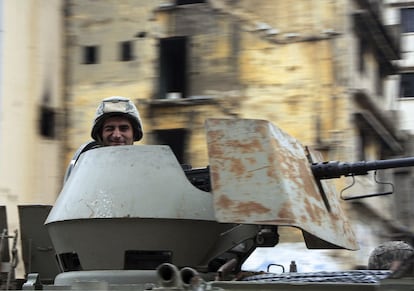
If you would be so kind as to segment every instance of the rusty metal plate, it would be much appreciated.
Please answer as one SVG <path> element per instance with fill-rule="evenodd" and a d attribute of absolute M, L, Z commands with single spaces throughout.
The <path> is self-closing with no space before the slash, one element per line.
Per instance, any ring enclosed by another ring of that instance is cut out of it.
<path fill-rule="evenodd" d="M 336 248 L 359 249 L 353 232 L 339 204 L 339 197 L 334 189 L 323 180 L 322 185 L 325 190 L 325 198 L 320 192 L 311 171 L 310 165 L 303 146 L 296 140 L 266 120 L 240 119 L 207 119 L 206 128 L 212 188 L 216 219 L 221 222 L 292 226 L 302 229 L 308 248 L 316 248 L 320 245 L 324 248 Z M 319 240 L 325 243 L 317 244 Z"/>

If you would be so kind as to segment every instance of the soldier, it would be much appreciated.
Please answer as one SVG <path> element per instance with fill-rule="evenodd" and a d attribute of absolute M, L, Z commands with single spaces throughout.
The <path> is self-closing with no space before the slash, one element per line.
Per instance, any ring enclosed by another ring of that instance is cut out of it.
<path fill-rule="evenodd" d="M 115 145 L 132 145 L 134 141 L 138 141 L 143 137 L 142 124 L 139 113 L 135 105 L 127 98 L 118 96 L 114 96 L 105 99 L 100 103 L 97 109 L 93 127 L 91 133 L 91 137 L 102 146 Z"/>
<path fill-rule="evenodd" d="M 395 270 L 401 262 L 413 255 L 414 255 L 414 250 L 408 243 L 401 241 L 389 241 L 379 245 L 373 250 L 370 255 L 368 263 L 368 269 L 375 270 Z"/>
<path fill-rule="evenodd" d="M 64 181 L 66 181 L 70 175 L 71 171 L 81 154 L 88 150 L 103 146 L 108 146 L 131 145 L 136 141 L 142 140 L 143 134 L 143 128 L 139 113 L 133 102 L 127 98 L 119 96 L 114 96 L 103 99 L 97 108 L 93 126 L 91 132 L 91 136 L 94 141 L 83 144 L 75 153 L 65 173 Z"/>

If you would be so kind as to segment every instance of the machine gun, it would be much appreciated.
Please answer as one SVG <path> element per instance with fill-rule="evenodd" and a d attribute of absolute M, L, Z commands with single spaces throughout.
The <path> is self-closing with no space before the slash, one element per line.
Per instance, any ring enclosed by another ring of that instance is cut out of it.
<path fill-rule="evenodd" d="M 334 161 L 313 163 L 311 166 L 312 172 L 316 180 L 317 179 L 326 179 L 339 178 L 342 176 L 349 176 L 366 175 L 370 171 L 384 169 L 398 168 L 405 167 L 409 167 L 414 166 L 414 157 L 409 157 L 405 158 L 401 158 L 384 160 L 364 161 L 352 162 L 353 163 Z"/>
<path fill-rule="evenodd" d="M 319 180 L 339 178 L 342 176 L 349 177 L 349 176 L 353 178 L 352 184 L 344 188 L 341 192 L 341 198 L 345 200 L 351 200 L 372 197 L 393 194 L 394 190 L 394 187 L 392 183 L 379 182 L 376 177 L 377 170 L 406 167 L 414 166 L 414 157 L 409 157 L 405 158 L 401 158 L 384 160 L 364 161 L 352 162 L 353 163 L 335 161 L 311 163 L 311 169 L 321 193 L 325 193 Z M 392 187 L 392 191 L 390 191 L 379 193 L 367 194 L 344 198 L 342 195 L 343 192 L 351 187 L 355 184 L 354 176 L 363 175 L 367 175 L 369 171 L 375 171 L 375 175 L 374 178 L 376 183 L 385 185 L 386 183 Z"/>

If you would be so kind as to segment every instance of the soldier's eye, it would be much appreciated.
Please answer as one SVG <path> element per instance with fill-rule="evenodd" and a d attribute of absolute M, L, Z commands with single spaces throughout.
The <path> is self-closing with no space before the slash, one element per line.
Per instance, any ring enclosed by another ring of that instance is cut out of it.
<path fill-rule="evenodd" d="M 123 126 L 120 126 L 120 131 L 125 131 L 129 130 L 130 127 L 127 125 Z"/>
<path fill-rule="evenodd" d="M 112 126 L 106 126 L 105 128 L 104 126 L 104 131 L 108 131 L 106 132 L 110 131 L 113 131 L 114 129 L 114 127 Z"/>

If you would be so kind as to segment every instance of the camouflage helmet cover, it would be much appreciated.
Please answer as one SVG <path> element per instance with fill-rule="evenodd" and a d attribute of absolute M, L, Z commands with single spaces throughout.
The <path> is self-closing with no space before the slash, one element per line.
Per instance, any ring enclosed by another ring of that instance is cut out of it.
<path fill-rule="evenodd" d="M 402 261 L 407 258 L 414 253 L 414 249 L 407 243 L 402 241 L 388 241 L 381 244 L 374 249 L 371 253 L 369 257 L 368 265 L 368 269 L 375 270 L 390 270 L 391 266 L 394 261 Z"/>
<path fill-rule="evenodd" d="M 95 116 L 94 122 L 91 133 L 91 137 L 95 140 L 99 142 L 101 141 L 102 127 L 103 123 L 107 118 L 115 116 L 123 116 L 127 118 L 131 123 L 133 128 L 134 134 L 134 141 L 138 141 L 142 139 L 143 133 L 142 124 L 139 113 L 134 103 L 127 98 L 120 96 L 114 96 L 103 99 L 97 108 Z"/>

